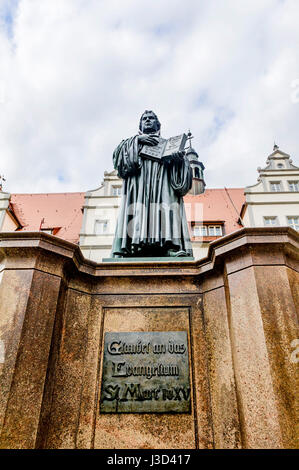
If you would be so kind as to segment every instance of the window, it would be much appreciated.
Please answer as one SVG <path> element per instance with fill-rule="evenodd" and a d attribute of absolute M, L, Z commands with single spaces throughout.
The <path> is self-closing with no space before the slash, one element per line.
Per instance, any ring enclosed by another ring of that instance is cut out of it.
<path fill-rule="evenodd" d="M 196 178 L 200 178 L 201 177 L 200 174 L 199 168 L 195 167 L 194 170 L 194 177 Z"/>
<path fill-rule="evenodd" d="M 195 226 L 193 230 L 193 235 L 196 236 L 207 236 L 207 227 L 205 226 Z"/>
<path fill-rule="evenodd" d="M 208 230 L 209 236 L 222 236 L 222 227 L 220 226 L 208 226 Z"/>
<path fill-rule="evenodd" d="M 270 188 L 272 192 L 280 192 L 281 190 L 281 182 L 277 181 L 278 182 L 270 182 Z"/>
<path fill-rule="evenodd" d="M 284 165 L 282 163 L 278 163 L 277 165 L 277 169 L 278 167 L 279 169 L 284 168 Z"/>
<path fill-rule="evenodd" d="M 289 226 L 298 231 L 299 231 L 299 216 L 289 216 L 288 218 L 287 216 L 287 220 L 288 226 Z"/>
<path fill-rule="evenodd" d="M 112 189 L 112 195 L 115 196 L 120 196 L 121 194 L 121 188 L 122 190 L 121 186 L 113 186 Z"/>
<path fill-rule="evenodd" d="M 52 236 L 53 232 L 53 229 L 49 228 L 41 228 L 41 231 L 44 233 L 51 234 Z"/>
<path fill-rule="evenodd" d="M 299 190 L 299 181 L 290 181 L 288 182 L 289 186 L 289 190 L 293 192 L 298 192 Z"/>
<path fill-rule="evenodd" d="M 201 236 L 221 236 L 223 235 L 222 230 L 222 226 L 220 225 L 197 225 L 193 227 L 193 236 L 197 237 Z"/>
<path fill-rule="evenodd" d="M 276 216 L 266 216 L 262 218 L 264 219 L 264 225 L 267 226 L 277 226 L 278 224 L 278 220 Z"/>
<path fill-rule="evenodd" d="M 95 234 L 100 235 L 107 233 L 108 229 L 108 221 L 106 220 L 96 220 L 95 223 Z"/>

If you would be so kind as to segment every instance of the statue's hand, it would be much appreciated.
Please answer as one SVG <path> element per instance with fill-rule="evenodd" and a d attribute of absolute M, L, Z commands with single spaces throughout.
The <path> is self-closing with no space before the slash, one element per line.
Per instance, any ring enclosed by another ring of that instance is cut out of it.
<path fill-rule="evenodd" d="M 138 136 L 138 143 L 142 144 L 143 145 L 155 146 L 156 145 L 159 143 L 159 138 L 156 136 L 146 134 L 142 134 Z"/>
<path fill-rule="evenodd" d="M 183 159 L 185 155 L 185 151 L 178 151 L 180 152 L 176 152 L 172 153 L 171 158 L 172 160 L 176 160 L 179 161 L 183 160 Z"/>
<path fill-rule="evenodd" d="M 164 164 L 168 166 L 175 162 L 182 162 L 184 158 L 185 154 L 185 151 L 180 151 L 178 152 L 174 152 L 170 155 L 162 158 Z"/>

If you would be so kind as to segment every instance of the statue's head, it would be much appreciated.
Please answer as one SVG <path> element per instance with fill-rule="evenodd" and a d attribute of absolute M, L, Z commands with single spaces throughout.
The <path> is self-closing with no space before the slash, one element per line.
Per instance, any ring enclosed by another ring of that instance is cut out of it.
<path fill-rule="evenodd" d="M 150 110 L 145 110 L 140 119 L 139 128 L 142 133 L 150 134 L 158 132 L 160 129 L 161 125 L 158 119 L 158 118 L 154 112 Z"/>

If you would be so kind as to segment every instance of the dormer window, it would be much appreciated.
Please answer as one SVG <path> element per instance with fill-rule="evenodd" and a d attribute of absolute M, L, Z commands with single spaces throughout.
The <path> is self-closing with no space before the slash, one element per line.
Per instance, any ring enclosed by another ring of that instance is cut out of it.
<path fill-rule="evenodd" d="M 274 182 L 270 182 L 270 190 L 273 192 L 280 192 L 282 191 L 281 187 L 281 183 L 280 181 L 276 181 Z"/>
<path fill-rule="evenodd" d="M 288 181 L 289 186 L 289 190 L 293 192 L 299 192 L 299 181 Z"/>
<path fill-rule="evenodd" d="M 199 226 L 194 226 L 193 231 L 193 235 L 196 236 L 207 236 L 207 226 L 201 225 L 203 226 L 197 225 Z"/>
<path fill-rule="evenodd" d="M 46 233 L 51 235 L 55 235 L 54 236 L 58 233 L 61 228 L 62 227 L 41 227 L 40 230 L 41 232 Z"/>
<path fill-rule="evenodd" d="M 209 236 L 222 236 L 222 227 L 220 226 L 209 226 L 208 228 Z"/>
<path fill-rule="evenodd" d="M 193 236 L 196 237 L 207 237 L 205 236 L 214 237 L 219 237 L 223 235 L 223 230 L 222 225 L 210 225 L 206 224 L 204 225 L 195 225 L 193 228 Z"/>
<path fill-rule="evenodd" d="M 41 228 L 40 231 L 43 231 L 41 232 L 46 233 L 52 235 L 54 230 L 53 228 Z"/>

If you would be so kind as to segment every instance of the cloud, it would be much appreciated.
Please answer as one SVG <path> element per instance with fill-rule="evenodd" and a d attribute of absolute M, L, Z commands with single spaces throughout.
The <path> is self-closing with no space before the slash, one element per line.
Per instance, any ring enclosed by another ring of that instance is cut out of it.
<path fill-rule="evenodd" d="M 234 0 L 187 0 L 162 0 L 149 4 L 143 0 L 60 0 L 56 3 L 51 0 L 0 0 L 0 172 L 5 174 L 7 181 L 5 188 L 12 192 L 84 191 L 99 186 L 105 170 L 112 170 L 112 152 L 120 140 L 136 132 L 140 115 L 144 109 L 153 109 L 159 116 L 164 137 L 185 131 L 190 127 L 195 137 L 193 143 L 206 167 L 207 187 L 244 186 L 256 182 L 256 166 L 263 166 L 275 140 L 299 164 L 297 131 L 298 125 L 299 103 L 292 99 L 294 81 L 299 78 L 298 50 L 299 32 L 296 23 L 299 13 L 298 0 L 253 0 L 249 2 Z"/>

